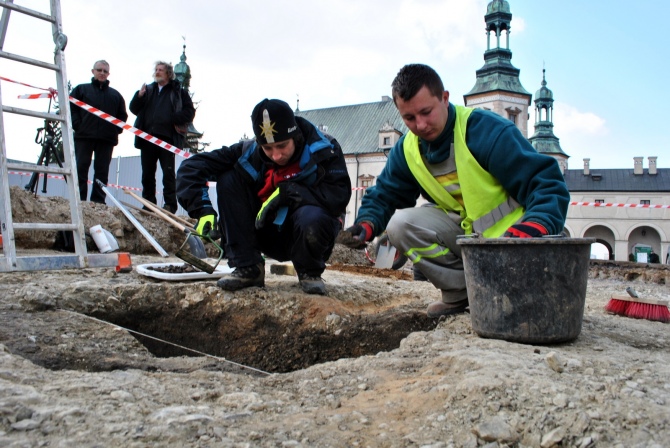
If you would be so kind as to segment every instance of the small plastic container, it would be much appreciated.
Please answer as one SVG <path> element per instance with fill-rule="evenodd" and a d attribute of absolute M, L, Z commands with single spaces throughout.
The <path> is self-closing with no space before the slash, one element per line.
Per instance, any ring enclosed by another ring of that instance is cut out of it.
<path fill-rule="evenodd" d="M 107 230 L 102 228 L 101 225 L 97 225 L 90 228 L 89 231 L 101 254 L 112 252 L 119 249 L 118 243 L 112 234 Z"/>

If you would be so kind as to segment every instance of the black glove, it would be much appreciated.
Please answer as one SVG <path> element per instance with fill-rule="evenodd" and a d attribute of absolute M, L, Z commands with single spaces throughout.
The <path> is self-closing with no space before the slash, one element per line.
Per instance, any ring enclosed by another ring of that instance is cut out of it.
<path fill-rule="evenodd" d="M 371 224 L 367 222 L 360 222 L 340 232 L 337 242 L 353 249 L 360 249 L 366 247 L 366 243 L 370 241 L 374 238 L 374 232 Z"/>
<path fill-rule="evenodd" d="M 504 237 L 519 238 L 536 238 L 541 237 L 548 234 L 547 229 L 543 226 L 537 223 L 531 222 L 521 222 L 523 223 L 516 224 L 512 226 L 505 232 Z"/>

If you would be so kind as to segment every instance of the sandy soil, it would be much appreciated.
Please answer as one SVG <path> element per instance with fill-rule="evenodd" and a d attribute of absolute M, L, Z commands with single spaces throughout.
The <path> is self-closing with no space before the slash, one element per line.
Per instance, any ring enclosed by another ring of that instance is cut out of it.
<path fill-rule="evenodd" d="M 360 252 L 337 246 L 324 277 L 329 296 L 303 295 L 294 276 L 271 274 L 272 259 L 266 265 L 266 286 L 232 293 L 217 289 L 214 279 L 180 282 L 162 280 L 138 274 L 137 267 L 145 263 L 182 262 L 175 258 L 161 259 L 117 209 L 84 203 L 87 228 L 98 223 L 114 231 L 123 249 L 132 253 L 133 273 L 118 273 L 112 268 L 0 274 L 0 446 L 182 446 L 205 447 L 223 446 L 544 447 L 664 447 L 670 439 L 670 377 L 668 324 L 608 314 L 603 309 L 613 295 L 632 285 L 641 296 L 669 300 L 670 271 L 665 267 L 629 263 L 591 262 L 581 334 L 572 342 L 548 345 L 521 344 L 480 337 L 473 330 L 469 313 L 438 320 L 425 317 L 425 306 L 440 296 L 429 283 L 413 281 L 409 267 L 396 271 L 371 269 Z M 11 198 L 15 220 L 46 221 L 63 212 L 64 200 L 27 197 L 19 191 Z M 170 253 L 175 251 L 185 237 L 158 219 L 137 213 L 138 218 Z M 17 245 L 26 252 L 53 245 L 54 234 L 17 235 Z"/>

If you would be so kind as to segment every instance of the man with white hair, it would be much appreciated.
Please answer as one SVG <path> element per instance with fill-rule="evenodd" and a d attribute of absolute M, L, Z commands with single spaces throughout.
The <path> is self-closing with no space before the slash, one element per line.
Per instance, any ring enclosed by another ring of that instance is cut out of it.
<path fill-rule="evenodd" d="M 130 111 L 137 116 L 135 127 L 167 143 L 179 148 L 183 148 L 185 139 L 181 129 L 193 121 L 195 110 L 188 92 L 183 89 L 175 78 L 174 70 L 172 65 L 163 61 L 157 61 L 154 66 L 154 82 L 148 85 L 146 83 L 136 92 L 129 105 Z M 135 140 L 135 147 L 141 150 L 142 182 L 142 197 L 156 204 L 156 169 L 159 161 L 163 175 L 163 190 L 164 204 L 163 208 L 172 213 L 177 211 L 175 161 L 175 154 L 137 136 Z"/>

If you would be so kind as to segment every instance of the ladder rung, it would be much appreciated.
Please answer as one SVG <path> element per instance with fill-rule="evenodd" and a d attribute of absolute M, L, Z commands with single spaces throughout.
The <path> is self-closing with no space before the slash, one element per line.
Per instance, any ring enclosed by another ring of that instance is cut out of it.
<path fill-rule="evenodd" d="M 35 172 L 51 174 L 57 174 L 66 175 L 71 174 L 71 170 L 67 168 L 61 168 L 56 165 L 51 165 L 47 166 L 22 163 L 9 163 L 9 162 L 5 165 L 10 169 L 18 170 L 20 171 Z"/>
<path fill-rule="evenodd" d="M 69 223 L 18 223 L 14 222 L 13 225 L 14 230 L 37 230 L 41 231 L 62 230 L 77 230 L 77 225 Z"/>
<path fill-rule="evenodd" d="M 33 17 L 53 23 L 55 23 L 55 19 L 53 16 L 46 14 L 27 8 L 11 3 L 4 1 L 0 1 L 0 6 L 10 10 L 22 13 Z"/>
<path fill-rule="evenodd" d="M 66 120 L 58 115 L 30 110 L 26 109 L 18 108 L 10 106 L 6 106 L 2 105 L 2 110 L 6 112 L 40 118 L 52 121 L 58 121 L 63 122 Z"/>
<path fill-rule="evenodd" d="M 44 68 L 53 70 L 59 73 L 60 69 L 57 65 L 26 57 L 3 51 L 0 51 L 0 58 L 3 58 L 11 60 Z"/>

